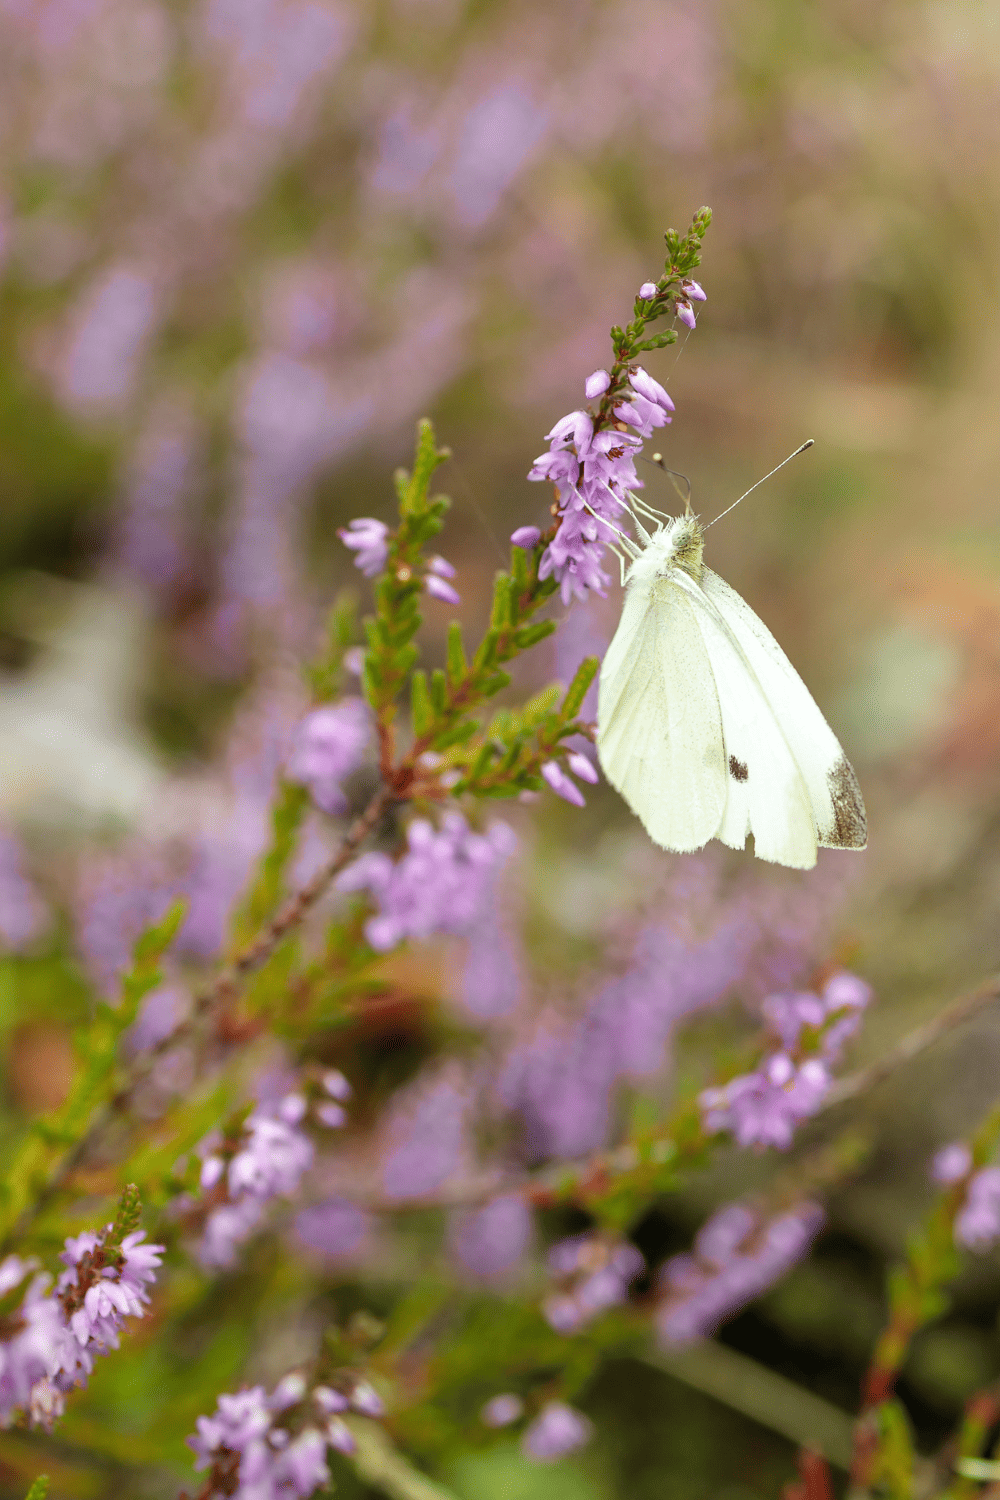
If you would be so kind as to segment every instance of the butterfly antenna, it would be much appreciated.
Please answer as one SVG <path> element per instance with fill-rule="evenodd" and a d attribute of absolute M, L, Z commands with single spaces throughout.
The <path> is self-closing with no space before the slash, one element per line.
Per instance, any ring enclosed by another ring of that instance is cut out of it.
<path fill-rule="evenodd" d="M 653 464 L 670 477 L 676 491 L 684 502 L 686 514 L 691 514 L 691 499 L 692 489 L 690 481 L 687 476 L 670 468 L 664 461 L 662 454 L 656 452 L 648 459 L 643 458 L 643 461 Z M 683 487 L 677 481 L 682 481 Z"/>
<path fill-rule="evenodd" d="M 751 493 L 793 459 L 814 445 L 814 439 L 809 439 L 768 473 L 759 480 L 725 510 L 717 516 L 702 529 L 706 530 L 726 515 Z"/>

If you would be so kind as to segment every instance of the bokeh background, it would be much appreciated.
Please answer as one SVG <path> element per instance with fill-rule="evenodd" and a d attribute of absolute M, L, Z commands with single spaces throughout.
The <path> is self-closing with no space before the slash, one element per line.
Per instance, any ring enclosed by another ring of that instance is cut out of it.
<path fill-rule="evenodd" d="M 408 456 L 415 418 L 428 413 L 455 455 L 440 477 L 455 502 L 441 547 L 458 568 L 464 621 L 477 627 L 512 527 L 542 519 L 549 497 L 524 477 L 551 423 L 582 400 L 582 379 L 609 358 L 608 330 L 662 265 L 662 230 L 711 205 L 698 330 L 649 362 L 678 405 L 661 447 L 709 518 L 809 435 L 817 444 L 712 530 L 709 560 L 774 628 L 839 733 L 867 794 L 872 843 L 864 856 L 826 855 L 815 875 L 773 872 L 718 853 L 689 863 L 712 888 L 731 880 L 819 910 L 834 954 L 871 980 L 879 997 L 858 1056 L 866 1055 L 998 966 L 1000 874 L 1000 614 L 997 479 L 1000 456 L 1000 17 L 972 1 L 568 0 L 546 7 L 509 0 L 0 0 L 0 815 L 23 842 L 37 900 L 8 871 L 2 930 L 9 951 L 29 950 L 61 908 L 92 917 L 86 962 L 115 967 L 108 904 L 144 915 L 143 878 L 195 826 L 236 892 L 263 836 L 269 719 L 338 589 L 358 581 L 335 530 L 356 514 L 391 518 L 391 470 Z M 880 1313 L 880 1277 L 924 1201 L 927 1154 L 973 1121 L 996 1090 L 1000 1035 L 988 1019 L 940 1048 L 869 1103 L 880 1142 L 867 1169 L 834 1199 L 831 1230 L 810 1262 L 723 1337 L 847 1408 Z M 453 1481 L 478 1495 L 771 1494 L 788 1467 L 787 1446 L 668 1376 L 621 1367 L 604 1376 L 592 1398 L 605 1446 L 554 1476 L 473 1460 Z M 561 974 L 587 962 L 606 917 L 678 864 L 651 852 L 621 803 L 603 788 L 585 811 L 542 809 L 525 879 L 524 922 L 539 965 Z M 927 1442 L 946 1427 L 971 1388 L 1000 1372 L 1000 1269 L 987 1258 L 964 1276 L 952 1314 L 918 1341 L 904 1387 Z M 65 1017 L 18 974 L 0 998 L 9 1069 L 5 1110 L 29 1112 L 59 1098 L 67 1066 Z M 518 685 L 542 684 L 609 639 L 619 605 L 616 584 L 605 601 L 577 607 Z M 661 1234 L 683 1241 L 710 1203 L 741 1186 L 726 1170 L 666 1214 Z M 432 605 L 424 645 L 439 651 L 447 611 Z M 670 506 L 668 482 L 651 469 L 649 498 Z"/>

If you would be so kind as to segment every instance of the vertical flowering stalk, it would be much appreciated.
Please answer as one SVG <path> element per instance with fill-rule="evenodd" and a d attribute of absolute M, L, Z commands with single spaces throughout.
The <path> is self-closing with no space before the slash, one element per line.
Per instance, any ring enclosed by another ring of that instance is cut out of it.
<path fill-rule="evenodd" d="M 635 360 L 643 353 L 662 348 L 677 340 L 674 329 L 644 338 L 647 328 L 670 311 L 691 329 L 695 326 L 691 300 L 705 301 L 705 293 L 691 275 L 700 262 L 700 247 L 711 220 L 711 210 L 702 208 L 683 237 L 671 229 L 666 236 L 667 256 L 664 271 L 657 281 L 643 283 L 635 300 L 633 320 L 623 329 L 616 326 L 611 330 L 614 359 L 610 370 L 597 369 L 585 382 L 585 399 L 598 405 L 568 413 L 548 432 L 549 450 L 536 459 L 528 478 L 553 484 L 555 526 L 543 535 L 532 527 L 518 527 L 510 538 L 515 546 L 537 554 L 539 579 L 553 578 L 559 585 L 564 605 L 591 592 L 603 593 L 608 578 L 601 566 L 604 546 L 612 540 L 629 492 L 641 487 L 634 466 L 644 440 L 671 420 L 675 404 L 661 385 Z"/>

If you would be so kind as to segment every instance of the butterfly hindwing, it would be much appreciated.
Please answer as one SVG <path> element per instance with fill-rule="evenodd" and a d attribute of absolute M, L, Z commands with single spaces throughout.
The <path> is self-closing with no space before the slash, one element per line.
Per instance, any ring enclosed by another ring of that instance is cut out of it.
<path fill-rule="evenodd" d="M 598 754 L 606 776 L 643 823 L 654 842 L 667 849 L 688 851 L 702 847 L 718 830 L 727 795 L 722 717 L 709 655 L 690 600 L 669 576 L 635 583 L 627 591 L 619 627 L 602 664 L 598 712 Z"/>

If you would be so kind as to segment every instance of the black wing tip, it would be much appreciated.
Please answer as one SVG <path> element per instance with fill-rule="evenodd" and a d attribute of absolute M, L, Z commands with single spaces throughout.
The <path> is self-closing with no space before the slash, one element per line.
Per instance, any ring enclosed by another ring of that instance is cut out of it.
<path fill-rule="evenodd" d="M 849 762 L 842 756 L 830 771 L 827 778 L 833 811 L 833 823 L 831 828 L 824 830 L 820 843 L 825 847 L 861 850 L 867 846 L 867 820 L 863 799 L 857 778 Z"/>

